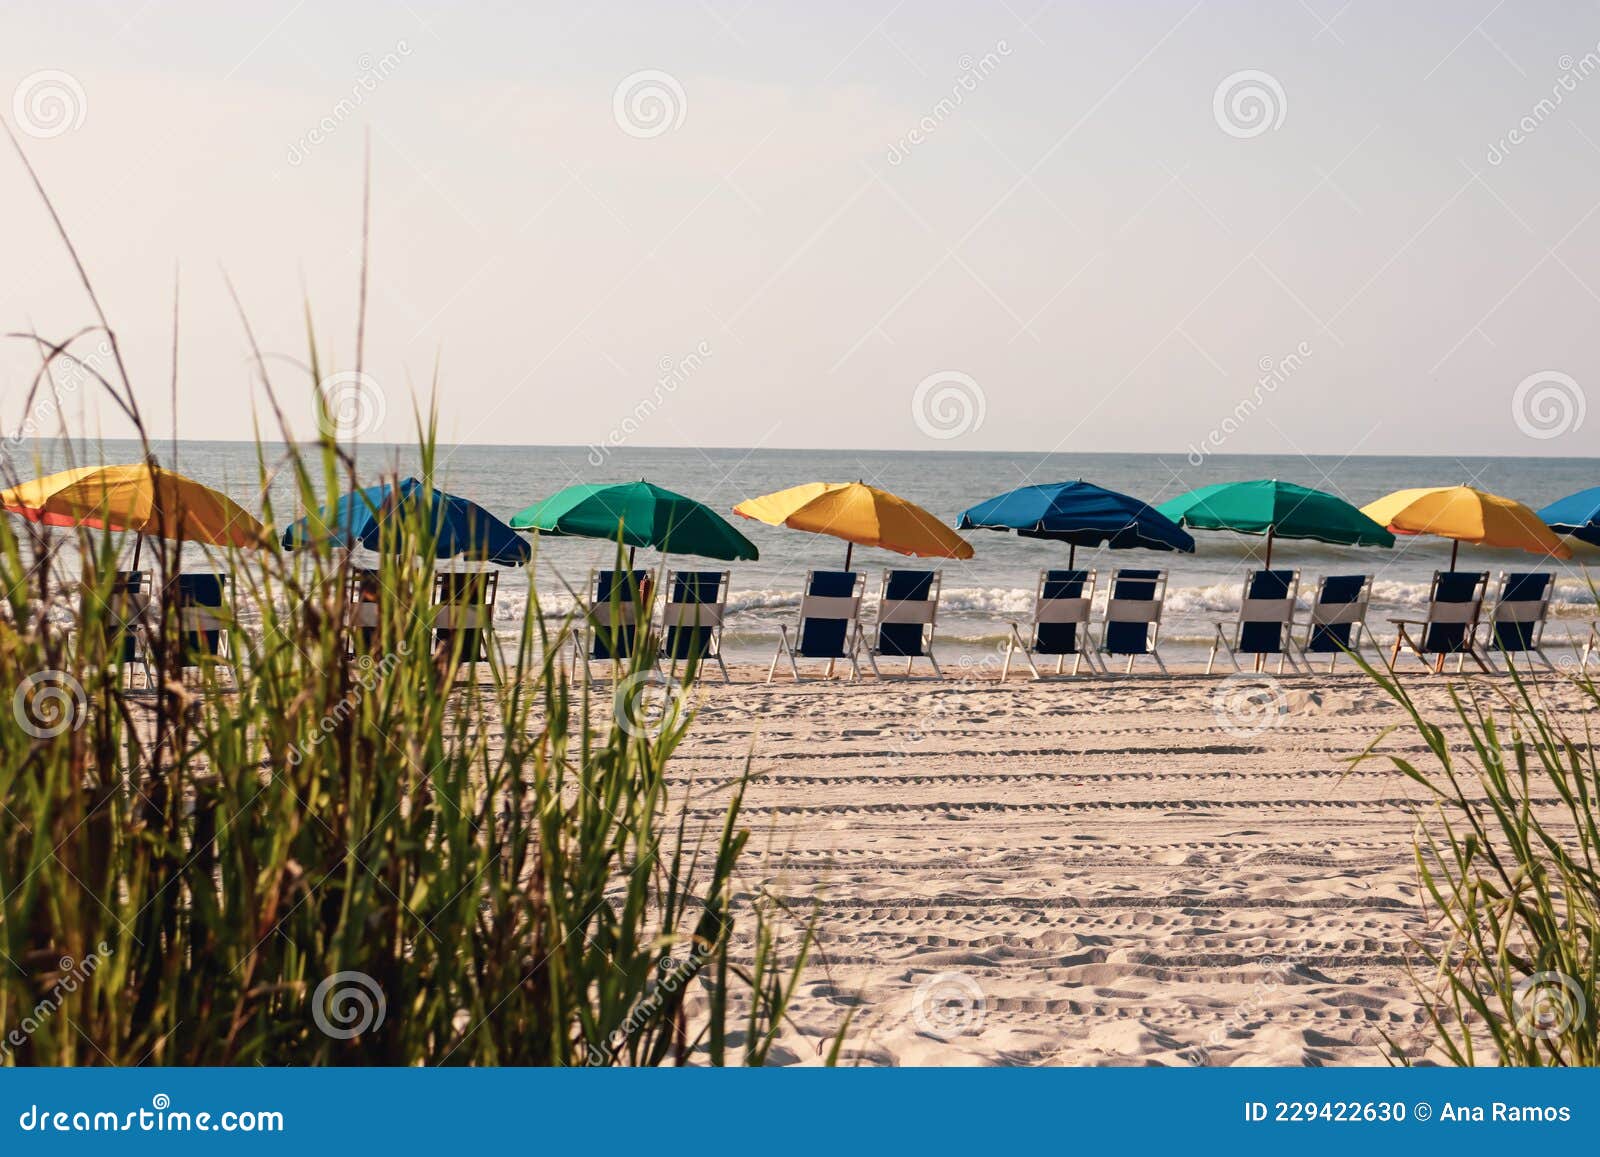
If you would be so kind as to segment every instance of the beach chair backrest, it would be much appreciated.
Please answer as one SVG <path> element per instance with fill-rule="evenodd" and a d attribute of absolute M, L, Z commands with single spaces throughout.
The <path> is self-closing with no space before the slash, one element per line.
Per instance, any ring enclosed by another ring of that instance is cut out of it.
<path fill-rule="evenodd" d="M 647 601 L 650 581 L 649 571 L 641 569 L 627 570 L 600 569 L 592 573 L 590 587 L 592 597 L 588 614 L 592 633 L 591 658 L 626 660 L 632 657 L 636 640 L 639 605 Z"/>
<path fill-rule="evenodd" d="M 1484 593 L 1489 577 L 1488 572 L 1452 572 L 1435 572 L 1432 584 L 1421 649 L 1423 653 L 1438 654 L 1459 653 L 1469 648 L 1481 611 Z"/>
<path fill-rule="evenodd" d="M 1540 647 L 1543 625 L 1547 619 L 1554 586 L 1553 575 L 1547 572 L 1514 573 L 1503 571 L 1491 617 L 1493 646 L 1501 652 L 1526 652 Z"/>
<path fill-rule="evenodd" d="M 667 598 L 663 611 L 663 653 L 671 659 L 686 661 L 712 658 L 718 653 L 731 573 L 725 571 L 673 571 L 667 578 Z"/>
<path fill-rule="evenodd" d="M 797 654 L 801 657 L 834 659 L 848 657 L 851 634 L 859 618 L 865 577 L 854 571 L 810 571 L 800 605 Z"/>
<path fill-rule="evenodd" d="M 436 575 L 434 626 L 438 631 L 484 630 L 492 628 L 492 616 L 497 590 L 498 573 L 490 571 L 478 572 L 442 572 Z"/>
<path fill-rule="evenodd" d="M 1334 654 L 1350 649 L 1355 625 L 1364 624 L 1370 600 L 1371 577 L 1365 575 L 1324 576 L 1320 582 L 1316 600 L 1311 610 L 1311 621 L 1306 650 L 1313 653 Z"/>
<path fill-rule="evenodd" d="M 1237 650 L 1243 653 L 1267 655 L 1281 654 L 1287 642 L 1293 620 L 1298 589 L 1299 572 L 1291 570 L 1265 570 L 1249 572 L 1244 583 L 1239 620 Z"/>
<path fill-rule="evenodd" d="M 498 571 L 445 571 L 435 574 L 433 617 L 434 645 L 437 654 L 456 656 L 462 661 L 473 662 L 488 655 L 487 646 L 493 631 L 493 609 L 497 593 Z"/>
<path fill-rule="evenodd" d="M 368 632 L 378 629 L 380 619 L 381 583 L 378 571 L 366 568 L 352 568 L 347 587 L 348 621 L 353 628 Z"/>
<path fill-rule="evenodd" d="M 1160 623 L 1167 579 L 1166 571 L 1124 568 L 1117 571 L 1113 577 L 1106 607 L 1103 647 L 1108 653 L 1122 655 L 1140 655 L 1149 653 L 1151 643 L 1149 626 Z"/>
<path fill-rule="evenodd" d="M 935 623 L 941 583 L 941 572 L 891 569 L 885 571 L 878 605 L 876 650 L 879 654 L 894 657 L 920 657 L 926 653 Z"/>
<path fill-rule="evenodd" d="M 146 627 L 151 603 L 150 577 L 147 571 L 118 571 L 114 576 L 107 594 L 106 614 L 104 618 L 106 635 L 110 647 L 120 653 L 120 661 L 127 663 L 137 658 L 139 644 L 138 633 Z M 92 592 L 85 592 L 85 601 L 92 596 Z"/>
<path fill-rule="evenodd" d="M 1075 655 L 1079 653 L 1085 629 L 1090 617 L 1096 579 L 1095 570 L 1047 569 L 1041 572 L 1035 600 L 1033 650 L 1040 655 Z"/>
<path fill-rule="evenodd" d="M 180 661 L 183 666 L 198 666 L 204 658 L 220 656 L 226 624 L 224 613 L 225 576 L 208 573 L 184 573 L 176 576 L 180 641 Z"/>

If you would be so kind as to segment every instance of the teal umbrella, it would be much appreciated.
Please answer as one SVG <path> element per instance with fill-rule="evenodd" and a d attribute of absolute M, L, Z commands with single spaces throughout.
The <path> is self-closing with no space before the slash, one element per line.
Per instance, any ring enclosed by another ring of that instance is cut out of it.
<path fill-rule="evenodd" d="M 569 487 L 515 514 L 510 521 L 512 528 L 559 536 L 578 536 L 623 542 L 632 547 L 655 547 L 665 553 L 685 554 L 721 560 L 757 560 L 758 549 L 715 511 L 697 501 L 642 480 L 618 484 L 586 484 Z"/>
<path fill-rule="evenodd" d="M 1391 532 L 1336 495 L 1273 479 L 1225 483 L 1198 488 L 1158 506 L 1156 510 L 1181 526 L 1267 536 L 1266 567 L 1270 569 L 1273 538 L 1305 539 L 1339 545 L 1364 545 L 1392 547 L 1395 540 Z"/>

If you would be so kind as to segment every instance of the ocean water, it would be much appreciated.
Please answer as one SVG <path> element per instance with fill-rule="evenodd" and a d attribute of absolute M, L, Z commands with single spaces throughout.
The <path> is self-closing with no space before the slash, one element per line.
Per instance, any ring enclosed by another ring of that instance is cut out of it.
<path fill-rule="evenodd" d="M 839 567 L 845 554 L 843 541 L 750 522 L 730 514 L 735 502 L 801 482 L 864 480 L 917 502 L 948 522 L 969 505 L 1017 485 L 1080 478 L 1157 503 L 1195 487 L 1221 481 L 1275 477 L 1336 492 L 1359 505 L 1401 487 L 1469 483 L 1537 506 L 1600 482 L 1600 459 L 1401 457 L 1208 456 L 1198 466 L 1183 454 L 1057 454 L 796 450 L 462 446 L 439 448 L 435 485 L 478 502 L 503 518 L 569 484 L 644 478 L 701 500 L 729 517 L 760 549 L 759 562 L 730 564 L 733 574 L 724 654 L 736 661 L 770 660 L 781 623 L 793 620 L 807 567 Z M 855 565 L 867 572 L 869 602 L 886 566 L 939 567 L 944 573 L 937 648 L 942 658 L 988 652 L 1005 638 L 1008 621 L 1027 617 L 1040 568 L 1066 565 L 1066 545 L 976 530 L 968 535 L 977 552 L 972 560 L 913 560 L 878 549 L 855 548 Z M 1116 566 L 1164 567 L 1171 572 L 1162 650 L 1174 659 L 1191 659 L 1208 648 L 1217 621 L 1237 610 L 1243 573 L 1262 561 L 1263 539 L 1198 530 L 1196 554 L 1079 549 L 1077 565 L 1099 569 L 1102 589 Z M 1303 599 L 1315 590 L 1315 576 L 1328 573 L 1374 573 L 1375 599 L 1369 620 L 1387 637 L 1387 617 L 1421 610 L 1432 573 L 1449 565 L 1450 542 L 1430 537 L 1401 538 L 1393 550 L 1346 548 L 1280 539 L 1274 546 L 1274 565 L 1300 568 Z M 610 563 L 614 546 L 580 539 L 544 539 L 534 568 L 504 571 L 497 618 L 512 632 L 526 602 L 529 579 L 537 583 L 545 612 L 558 615 L 571 607 L 566 585 L 581 589 L 591 567 Z M 262 509 L 257 449 L 244 443 L 180 442 L 156 447 L 160 462 L 224 491 L 254 513 Z M 1462 546 L 1461 566 L 1492 570 L 1554 567 L 1558 572 L 1557 615 L 1577 621 L 1595 613 L 1584 570 L 1600 562 L 1600 552 L 1588 550 L 1566 563 L 1517 552 Z M 363 445 L 357 456 L 364 477 L 417 472 L 415 448 Z M 65 466 L 59 446 L 41 445 L 12 453 L 21 476 Z M 76 448 L 78 463 L 137 461 L 136 443 L 109 441 Z M 277 510 L 293 511 L 292 493 L 280 475 L 270 485 Z M 270 473 L 285 448 L 268 444 L 263 451 Z M 637 562 L 655 567 L 660 556 L 641 550 Z"/>

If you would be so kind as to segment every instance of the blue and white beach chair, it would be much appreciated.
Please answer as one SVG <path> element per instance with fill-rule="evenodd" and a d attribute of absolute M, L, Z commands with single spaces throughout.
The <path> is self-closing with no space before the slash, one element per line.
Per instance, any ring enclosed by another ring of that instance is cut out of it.
<path fill-rule="evenodd" d="M 583 623 L 575 637 L 576 658 L 574 676 L 580 661 L 585 667 L 594 660 L 627 663 L 632 659 L 641 622 L 649 626 L 650 575 L 646 569 L 625 570 L 599 569 L 591 572 L 589 584 L 589 605 L 583 609 Z"/>
<path fill-rule="evenodd" d="M 802 681 L 797 659 L 827 660 L 830 675 L 837 660 L 850 661 L 854 678 L 860 678 L 858 654 L 861 644 L 860 612 L 865 583 L 864 576 L 854 571 L 812 571 L 808 572 L 801 600 L 794 639 L 791 643 L 787 624 L 780 626 L 780 640 L 766 680 L 772 682 L 779 660 L 787 653 L 795 681 Z"/>
<path fill-rule="evenodd" d="M 1278 662 L 1277 673 L 1282 674 L 1286 660 L 1291 662 L 1292 631 L 1299 583 L 1299 572 L 1292 570 L 1251 571 L 1244 581 L 1240 610 L 1230 639 L 1223 623 L 1215 624 L 1216 635 L 1205 672 L 1211 675 L 1219 649 L 1226 649 L 1235 670 L 1240 670 L 1239 654 L 1254 657 L 1256 670 L 1260 670 L 1267 658 L 1276 655 Z"/>
<path fill-rule="evenodd" d="M 179 663 L 182 668 L 201 668 L 213 664 L 225 665 L 229 659 L 229 618 L 225 603 L 226 576 L 210 573 L 183 573 L 176 576 L 178 620 L 180 638 Z"/>
<path fill-rule="evenodd" d="M 440 661 L 470 664 L 470 674 L 475 677 L 476 662 L 496 660 L 494 649 L 497 644 L 493 626 L 493 615 L 498 583 L 498 571 L 443 571 L 436 574 L 433 611 L 433 653 Z"/>
<path fill-rule="evenodd" d="M 1093 669 L 1097 664 L 1088 630 L 1096 580 L 1095 570 L 1048 569 L 1041 571 L 1035 597 L 1029 636 L 1024 640 L 1019 622 L 1011 622 L 1011 639 L 1002 669 L 1001 681 L 1006 681 L 1014 655 L 1020 651 L 1036 679 L 1042 677 L 1034 659 L 1039 657 L 1055 657 L 1057 675 L 1063 674 L 1065 658 L 1071 656 L 1074 660 L 1072 674 L 1078 674 L 1082 659 L 1087 656 Z"/>
<path fill-rule="evenodd" d="M 1364 634 L 1368 634 L 1365 620 L 1371 599 L 1372 577 L 1367 575 L 1344 575 L 1340 576 L 1324 576 L 1320 581 L 1316 597 L 1312 605 L 1305 638 L 1300 647 L 1302 661 L 1310 668 L 1310 655 L 1328 655 L 1330 674 L 1334 671 L 1338 656 L 1347 652 L 1359 653 Z"/>
<path fill-rule="evenodd" d="M 663 608 L 660 659 L 673 664 L 693 665 L 697 669 L 707 661 L 714 661 L 720 669 L 726 683 L 732 680 L 719 652 L 731 576 L 728 570 L 716 571 L 673 571 L 668 574 L 666 582 L 667 596 Z"/>
<path fill-rule="evenodd" d="M 1141 656 L 1150 656 L 1164 675 L 1168 673 L 1158 651 L 1159 632 L 1167 583 L 1167 571 L 1124 568 L 1114 573 L 1104 616 L 1099 649 L 1101 654 L 1127 658 L 1125 673 L 1131 673 L 1134 661 Z"/>
<path fill-rule="evenodd" d="M 915 658 L 924 658 L 930 663 L 936 676 L 943 677 L 932 648 L 942 581 L 941 571 L 887 569 L 884 573 L 878 602 L 875 635 L 866 655 L 876 677 L 883 678 L 877 662 L 878 658 L 906 658 L 906 674 L 910 675 Z"/>
<path fill-rule="evenodd" d="M 1554 671 L 1555 665 L 1543 649 L 1543 637 L 1554 589 L 1554 576 L 1548 572 L 1502 572 L 1493 606 L 1488 617 L 1485 645 L 1485 666 L 1493 666 L 1492 655 L 1497 652 L 1507 655 L 1535 655 Z"/>
<path fill-rule="evenodd" d="M 1469 655 L 1483 667 L 1483 659 L 1477 654 L 1475 641 L 1489 572 L 1448 572 L 1434 572 L 1427 610 L 1423 620 L 1391 619 L 1397 633 L 1390 659 L 1391 667 L 1397 662 L 1402 648 L 1407 646 L 1426 666 L 1430 656 L 1434 658 L 1433 669 L 1440 673 L 1448 656 L 1456 654 L 1458 673 Z M 1420 639 L 1413 638 L 1408 627 L 1421 627 Z"/>

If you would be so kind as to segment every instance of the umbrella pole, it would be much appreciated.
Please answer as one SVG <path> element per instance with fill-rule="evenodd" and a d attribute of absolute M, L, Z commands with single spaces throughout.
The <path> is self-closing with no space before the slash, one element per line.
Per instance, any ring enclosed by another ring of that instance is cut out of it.
<path fill-rule="evenodd" d="M 1266 544 L 1265 569 L 1270 570 L 1271 566 L 1272 551 L 1275 527 L 1269 526 L 1266 538 Z"/>
<path fill-rule="evenodd" d="M 844 563 L 844 569 L 847 573 L 850 568 L 853 551 L 853 542 L 847 541 L 847 548 Z M 835 661 L 830 659 L 826 673 L 826 677 L 831 679 L 834 673 L 835 667 Z"/>
<path fill-rule="evenodd" d="M 131 568 L 134 572 L 138 571 L 143 539 L 143 534 L 141 533 L 136 536 L 136 547 Z"/>
<path fill-rule="evenodd" d="M 1069 569 L 1075 569 L 1075 555 L 1076 543 L 1069 543 Z"/>
<path fill-rule="evenodd" d="M 1459 547 L 1459 540 L 1453 540 L 1450 568 L 1452 572 L 1456 570 Z"/>

